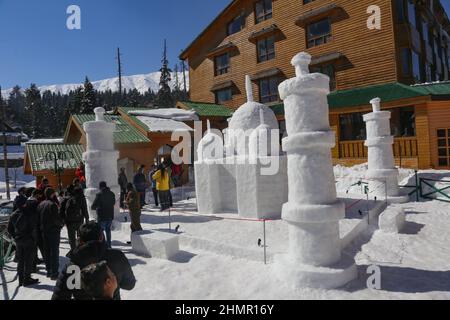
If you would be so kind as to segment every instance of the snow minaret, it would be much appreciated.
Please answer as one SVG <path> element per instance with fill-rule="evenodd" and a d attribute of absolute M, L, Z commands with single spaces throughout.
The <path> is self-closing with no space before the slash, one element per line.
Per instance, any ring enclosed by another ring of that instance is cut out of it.
<path fill-rule="evenodd" d="M 369 189 L 371 196 L 375 196 L 380 199 L 384 199 L 387 192 L 388 201 L 393 202 L 406 202 L 408 198 L 400 194 L 398 183 L 399 172 L 395 165 L 393 150 L 394 137 L 391 134 L 390 120 L 391 116 L 391 112 L 387 111 L 381 111 L 380 98 L 375 98 L 370 101 L 374 112 L 362 116 L 366 123 L 367 137 L 365 144 L 368 148 L 368 171 L 366 177 L 369 181 Z"/>
<path fill-rule="evenodd" d="M 341 254 L 341 244 L 339 230 L 339 220 L 345 218 L 345 204 L 337 200 L 331 153 L 331 148 L 335 147 L 335 133 L 330 128 L 327 96 L 329 92 L 329 77 L 319 73 L 309 74 L 309 67 L 311 56 L 304 52 L 295 56 L 291 62 L 296 71 L 296 77 L 283 82 L 279 87 L 280 97 L 284 100 L 287 136 L 283 141 L 283 148 L 288 158 L 288 177 L 289 189 L 288 202 L 283 205 L 282 218 L 288 224 L 289 236 L 289 246 L 287 255 L 278 255 L 275 262 L 276 271 L 280 277 L 297 287 L 334 288 L 342 286 L 357 276 L 356 267 L 353 260 Z"/>
<path fill-rule="evenodd" d="M 119 157 L 119 152 L 114 149 L 114 132 L 116 128 L 115 124 L 106 122 L 104 118 L 105 109 L 101 108 L 95 108 L 95 121 L 86 122 L 83 127 L 86 134 L 87 144 L 86 151 L 83 155 L 83 159 L 85 163 L 86 177 L 87 188 L 85 192 L 88 204 L 89 213 L 92 219 L 96 218 L 96 212 L 90 209 L 96 195 L 99 191 L 99 183 L 105 181 L 111 189 L 116 195 L 116 215 L 119 211 L 119 199 L 120 189 L 118 185 L 118 172 L 117 161 Z"/>

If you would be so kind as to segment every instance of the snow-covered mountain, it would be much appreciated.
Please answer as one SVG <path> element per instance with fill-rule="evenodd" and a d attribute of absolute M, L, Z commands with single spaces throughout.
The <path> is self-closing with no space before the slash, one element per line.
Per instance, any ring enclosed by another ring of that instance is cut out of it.
<path fill-rule="evenodd" d="M 144 93 L 150 89 L 157 93 L 159 88 L 160 72 L 153 72 L 153 73 L 137 75 L 127 76 L 122 76 L 122 87 L 127 90 L 136 89 L 141 93 Z M 83 85 L 80 83 L 78 84 L 61 84 L 42 86 L 38 87 L 41 93 L 47 90 L 56 93 L 66 94 L 75 89 Z M 119 82 L 118 77 L 91 82 L 95 89 L 102 92 L 107 90 L 118 91 L 118 84 Z M 2 90 L 3 98 L 7 99 L 12 89 Z M 183 88 L 183 74 L 179 73 L 178 77 L 181 88 Z M 175 86 L 175 76 L 173 73 L 172 78 L 171 86 Z M 189 91 L 189 84 L 188 73 L 186 73 L 187 88 Z"/>

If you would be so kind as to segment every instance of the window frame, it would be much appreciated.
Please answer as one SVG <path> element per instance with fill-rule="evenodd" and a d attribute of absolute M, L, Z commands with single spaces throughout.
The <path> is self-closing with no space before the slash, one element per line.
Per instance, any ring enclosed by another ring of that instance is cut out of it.
<path fill-rule="evenodd" d="M 273 0 L 259 0 L 254 3 L 254 9 L 255 25 L 271 19 L 273 18 Z M 257 8 L 258 4 L 262 4 L 262 15 L 258 15 Z M 266 6 L 267 2 L 270 2 L 270 11 Z"/>
<path fill-rule="evenodd" d="M 275 44 L 275 37 L 276 36 L 272 35 L 270 36 L 258 39 L 256 42 L 257 58 L 257 62 L 259 63 L 275 59 L 276 55 Z M 260 43 L 264 43 L 265 48 L 264 46 L 265 53 L 261 55 L 260 47 Z M 271 38 L 272 40 L 272 47 L 270 51 L 269 50 L 268 42 Z"/>
<path fill-rule="evenodd" d="M 332 29 L 332 25 L 330 17 L 325 17 L 325 18 L 312 22 L 308 23 L 305 28 L 306 32 L 305 31 L 306 39 L 306 44 L 307 48 L 310 48 L 315 47 L 329 43 L 333 39 L 332 35 L 333 33 Z M 310 35 L 309 28 L 313 25 L 318 24 L 325 21 L 327 21 L 329 26 L 329 31 L 328 33 L 310 37 Z M 323 41 L 319 43 L 319 40 Z M 312 46 L 311 42 L 313 42 Z"/>
<path fill-rule="evenodd" d="M 280 84 L 281 80 L 279 76 L 274 76 L 270 77 L 264 78 L 258 80 L 259 98 L 260 103 L 267 104 L 275 102 L 279 102 L 280 100 L 278 89 L 278 85 Z M 263 95 L 263 81 L 267 81 L 269 83 L 267 84 L 269 91 L 268 89 L 268 94 Z M 275 92 L 272 92 L 272 85 L 271 80 L 275 81 L 276 83 L 275 88 Z"/>
<path fill-rule="evenodd" d="M 227 36 L 230 36 L 237 33 L 241 31 L 245 28 L 246 22 L 246 18 L 244 14 L 242 13 L 241 13 L 228 22 L 226 28 L 226 32 Z M 237 22 L 239 21 L 242 23 L 240 25 L 240 29 L 236 31 L 230 31 L 230 26 L 234 25 L 232 24 Z"/>
<path fill-rule="evenodd" d="M 225 102 L 231 101 L 233 98 L 233 91 L 231 87 L 230 87 L 222 89 L 218 90 L 217 89 L 214 93 L 215 97 L 215 103 L 217 104 L 221 104 Z M 222 92 L 229 92 L 229 99 L 225 100 L 219 100 L 219 94 Z"/>
<path fill-rule="evenodd" d="M 445 167 L 450 167 L 450 127 L 446 128 L 438 128 L 436 129 L 437 145 L 437 165 L 442 168 Z M 441 156 L 439 152 L 441 151 L 439 150 L 445 150 L 446 155 L 445 156 Z M 445 159 L 446 163 L 446 165 L 442 165 L 440 161 L 442 160 L 440 159 Z M 444 131 L 444 136 L 440 136 L 439 133 L 440 131 Z M 445 143 L 442 145 L 440 145 L 440 141 L 442 141 Z"/>
<path fill-rule="evenodd" d="M 231 58 L 229 52 L 224 52 L 226 53 L 220 54 L 214 57 L 214 75 L 217 76 L 223 75 L 229 73 L 231 66 Z M 226 65 L 219 67 L 218 60 L 219 58 L 226 56 L 227 58 L 228 63 Z"/>

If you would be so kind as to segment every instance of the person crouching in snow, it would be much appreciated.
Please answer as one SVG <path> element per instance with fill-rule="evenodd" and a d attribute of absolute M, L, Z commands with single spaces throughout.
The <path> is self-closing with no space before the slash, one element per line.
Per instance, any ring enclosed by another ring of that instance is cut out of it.
<path fill-rule="evenodd" d="M 141 215 L 140 195 L 135 189 L 132 183 L 128 183 L 127 186 L 127 195 L 125 201 L 126 204 L 129 211 L 131 223 L 131 232 L 141 231 L 142 229 L 140 221 Z"/>
<path fill-rule="evenodd" d="M 102 260 L 102 262 L 90 265 L 82 270 L 81 275 L 81 284 L 84 290 L 95 300 L 114 300 L 114 293 L 118 287 L 117 278 L 108 266 L 106 262 Z"/>
<path fill-rule="evenodd" d="M 163 211 L 169 208 L 170 208 L 170 177 L 168 172 L 164 165 L 160 164 L 158 167 L 158 169 L 152 177 L 156 182 L 156 187 L 158 191 L 159 200 L 161 205 L 161 211 Z"/>

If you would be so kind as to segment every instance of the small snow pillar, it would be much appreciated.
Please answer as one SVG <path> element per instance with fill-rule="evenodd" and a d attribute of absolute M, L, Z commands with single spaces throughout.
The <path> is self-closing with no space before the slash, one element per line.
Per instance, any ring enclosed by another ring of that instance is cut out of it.
<path fill-rule="evenodd" d="M 115 214 L 119 214 L 119 202 L 120 188 L 118 185 L 118 169 L 117 162 L 120 154 L 115 150 L 114 143 L 114 133 L 116 129 L 115 124 L 106 122 L 104 116 L 105 110 L 101 107 L 94 110 L 96 120 L 84 123 L 83 127 L 86 134 L 87 144 L 86 151 L 83 155 L 83 159 L 85 163 L 87 189 L 85 191 L 90 217 L 95 220 L 97 216 L 95 211 L 90 209 L 96 195 L 99 191 L 99 183 L 104 180 L 116 195 L 117 204 L 116 202 Z"/>
<path fill-rule="evenodd" d="M 283 205 L 282 218 L 288 224 L 289 234 L 289 247 L 287 255 L 277 257 L 276 266 L 279 274 L 300 287 L 332 288 L 341 286 L 356 277 L 356 269 L 352 260 L 344 267 L 341 262 L 341 243 L 339 233 L 339 220 L 345 218 L 345 204 L 337 200 L 331 153 L 331 148 L 335 147 L 335 133 L 330 129 L 328 110 L 329 78 L 321 73 L 309 74 L 308 67 L 312 57 L 307 53 L 300 53 L 291 60 L 296 72 L 296 77 L 283 82 L 279 87 L 280 97 L 284 100 L 287 135 L 283 140 L 283 150 L 287 153 L 288 163 L 288 177 L 289 191 L 288 202 Z"/>
<path fill-rule="evenodd" d="M 378 97 L 369 101 L 372 105 L 373 112 L 362 116 L 366 123 L 367 137 L 365 144 L 368 148 L 368 170 L 366 177 L 369 181 L 369 187 L 370 195 L 378 197 L 380 199 L 384 199 L 387 192 L 388 201 L 390 197 L 395 202 L 403 202 L 408 200 L 403 197 L 401 198 L 398 183 L 399 172 L 395 165 L 393 150 L 394 137 L 391 134 L 390 120 L 391 116 L 391 112 L 387 111 L 381 111 L 380 103 L 381 101 Z"/>

